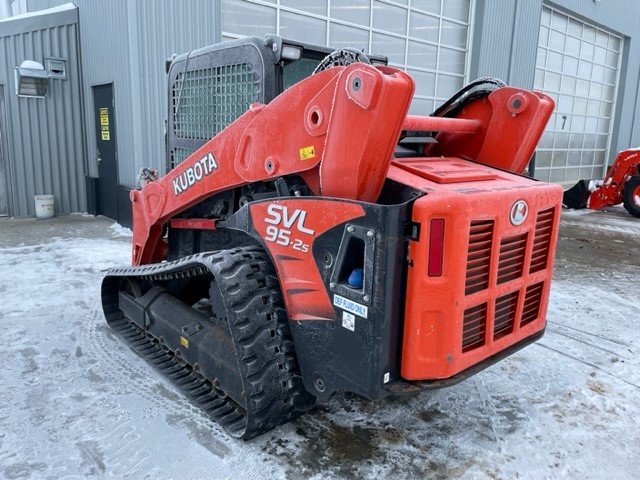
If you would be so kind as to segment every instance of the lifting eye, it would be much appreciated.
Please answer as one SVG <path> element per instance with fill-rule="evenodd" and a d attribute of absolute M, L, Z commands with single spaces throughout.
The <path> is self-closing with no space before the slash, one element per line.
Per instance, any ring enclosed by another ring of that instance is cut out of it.
<path fill-rule="evenodd" d="M 322 111 L 317 105 L 313 105 L 307 108 L 305 115 L 305 127 L 308 133 L 315 136 L 322 133 L 323 125 L 325 123 Z"/>
<path fill-rule="evenodd" d="M 314 109 L 310 112 L 309 119 L 310 123 L 315 126 L 316 126 L 320 123 L 321 119 L 321 115 L 319 110 L 315 109 Z"/>
<path fill-rule="evenodd" d="M 522 113 L 527 109 L 529 102 L 526 96 L 521 93 L 516 93 L 509 98 L 507 103 L 507 107 L 509 111 L 512 115 L 516 115 Z"/>

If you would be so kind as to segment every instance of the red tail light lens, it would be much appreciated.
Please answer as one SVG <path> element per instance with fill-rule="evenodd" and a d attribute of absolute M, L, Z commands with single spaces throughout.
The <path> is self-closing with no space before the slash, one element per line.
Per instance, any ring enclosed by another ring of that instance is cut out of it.
<path fill-rule="evenodd" d="M 430 222 L 429 237 L 428 271 L 428 276 L 436 277 L 442 275 L 443 265 L 444 235 L 445 223 L 445 219 L 432 219 Z"/>

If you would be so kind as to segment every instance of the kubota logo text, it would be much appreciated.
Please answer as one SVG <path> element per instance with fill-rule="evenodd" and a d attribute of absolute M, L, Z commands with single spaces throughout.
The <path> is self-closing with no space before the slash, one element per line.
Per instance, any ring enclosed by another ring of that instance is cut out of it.
<path fill-rule="evenodd" d="M 212 173 L 214 171 L 218 169 L 218 165 L 212 153 L 210 151 L 209 153 L 196 162 L 193 166 L 189 167 L 176 178 L 172 182 L 175 197 L 184 192 L 193 185 Z"/>
<path fill-rule="evenodd" d="M 286 205 L 270 204 L 267 208 L 267 215 L 264 220 L 267 223 L 265 241 L 274 242 L 283 246 L 290 246 L 294 249 L 305 253 L 309 251 L 309 245 L 301 239 L 297 237 L 297 233 L 302 233 L 310 235 L 314 235 L 315 231 L 305 226 L 307 212 L 300 209 L 296 209 L 291 213 Z"/>

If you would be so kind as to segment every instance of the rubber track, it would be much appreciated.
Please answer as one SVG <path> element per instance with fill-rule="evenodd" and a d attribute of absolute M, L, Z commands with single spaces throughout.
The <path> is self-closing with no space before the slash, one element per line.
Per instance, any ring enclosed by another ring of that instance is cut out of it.
<path fill-rule="evenodd" d="M 246 440 L 266 432 L 297 417 L 312 407 L 316 399 L 304 389 L 297 363 L 292 340 L 276 274 L 266 253 L 257 247 L 243 247 L 237 249 L 197 254 L 176 261 L 145 266 L 114 269 L 109 271 L 102 284 L 103 309 L 108 323 L 133 349 L 173 382 L 190 399 L 233 436 Z M 227 315 L 227 321 L 236 351 L 232 352 L 238 360 L 238 374 L 243 384 L 245 409 L 218 390 L 214 389 L 210 380 L 194 372 L 192 366 L 176 358 L 174 354 L 124 316 L 118 305 L 119 290 L 124 278 L 134 278 L 150 284 L 186 277 L 201 277 L 202 281 L 211 282 L 212 275 L 222 295 Z"/>

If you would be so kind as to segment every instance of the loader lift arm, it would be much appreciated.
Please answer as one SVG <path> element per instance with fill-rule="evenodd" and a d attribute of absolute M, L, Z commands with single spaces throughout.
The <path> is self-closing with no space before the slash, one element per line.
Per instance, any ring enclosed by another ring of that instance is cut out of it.
<path fill-rule="evenodd" d="M 546 95 L 510 87 L 498 88 L 479 101 L 471 102 L 454 117 L 406 115 L 414 89 L 413 79 L 403 71 L 390 67 L 356 63 L 346 67 L 335 67 L 316 73 L 288 89 L 267 105 L 257 104 L 161 179 L 147 184 L 142 191 L 131 191 L 134 231 L 132 259 L 134 265 L 153 263 L 166 259 L 166 246 L 162 239 L 163 226 L 174 216 L 203 200 L 223 190 L 255 182 L 269 181 L 291 174 L 299 174 L 316 195 L 373 202 L 378 198 L 401 130 L 428 132 L 436 142 L 426 144 L 422 153 L 427 156 L 456 156 L 472 159 L 482 164 L 518 173 L 523 172 L 532 154 L 554 104 Z M 502 133 L 506 128 L 512 133 L 508 137 Z"/>
<path fill-rule="evenodd" d="M 254 182 L 267 181 L 298 172 L 316 195 L 374 201 L 379 193 L 414 90 L 414 81 L 406 73 L 394 68 L 357 63 L 346 67 L 336 67 L 318 73 L 291 87 L 267 105 L 257 104 L 160 180 L 148 183 L 141 191 L 132 191 L 134 235 L 132 257 L 135 266 L 164 260 L 167 249 L 162 241 L 163 226 L 169 219 L 204 199 L 220 191 Z M 349 169 L 345 168 L 347 154 Z"/>

